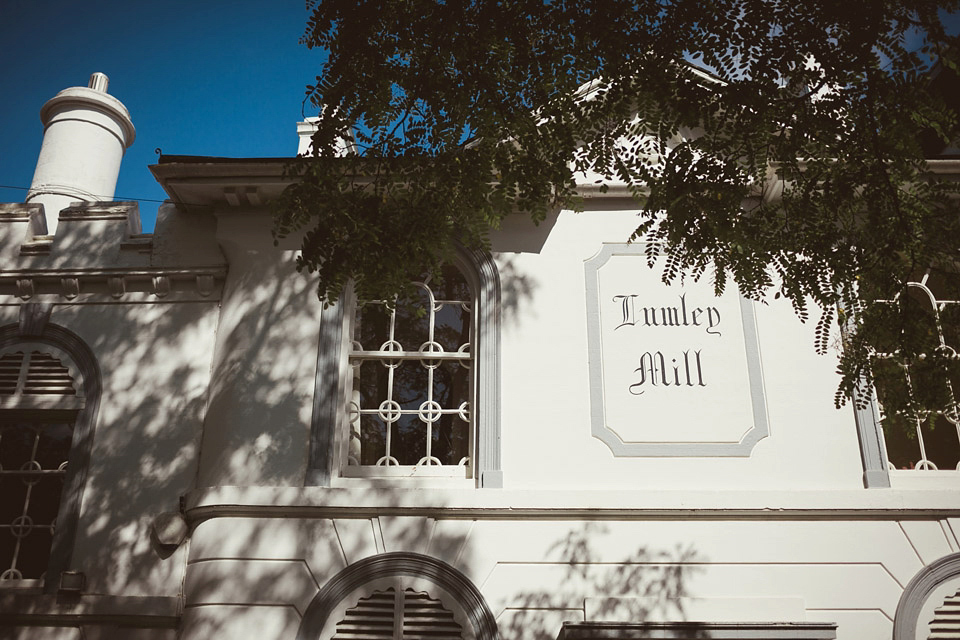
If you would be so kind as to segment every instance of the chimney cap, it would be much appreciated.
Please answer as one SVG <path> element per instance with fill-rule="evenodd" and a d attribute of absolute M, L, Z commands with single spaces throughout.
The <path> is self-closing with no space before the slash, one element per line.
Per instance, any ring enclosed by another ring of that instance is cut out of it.
<path fill-rule="evenodd" d="M 107 114 L 115 120 L 122 130 L 124 148 L 128 148 L 134 141 L 136 132 L 127 109 L 116 97 L 89 87 L 71 87 L 60 92 L 44 104 L 40 111 L 40 118 L 45 128 L 58 112 L 71 108 L 91 108 L 96 111 Z"/>
<path fill-rule="evenodd" d="M 90 77 L 87 87 L 103 93 L 107 93 L 109 83 L 109 79 L 107 75 L 101 72 L 94 72 Z"/>

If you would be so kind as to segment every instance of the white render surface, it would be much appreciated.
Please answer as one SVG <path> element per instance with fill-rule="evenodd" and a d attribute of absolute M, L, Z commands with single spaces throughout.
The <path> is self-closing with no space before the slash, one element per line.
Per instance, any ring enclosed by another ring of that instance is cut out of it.
<path fill-rule="evenodd" d="M 618 419 L 624 440 L 700 445 L 738 440 L 757 416 L 747 345 L 735 290 L 721 303 L 706 302 L 710 279 L 686 293 L 701 310 L 714 305 L 734 337 L 716 353 L 694 343 L 689 325 L 678 333 L 590 326 L 587 265 L 605 245 L 624 242 L 637 222 L 635 204 L 618 198 L 588 198 L 585 212 L 559 211 L 538 227 L 518 216 L 490 237 L 501 289 L 499 405 L 481 405 L 500 416 L 503 488 L 491 489 L 447 478 L 344 479 L 335 464 L 327 487 L 309 483 L 312 439 L 340 428 L 318 417 L 318 389 L 339 388 L 316 380 L 328 318 L 310 280 L 295 272 L 296 237 L 273 246 L 267 197 L 284 186 L 277 161 L 205 161 L 152 167 L 165 188 L 205 207 L 162 206 L 155 234 L 142 234 L 134 203 L 91 203 L 68 207 L 53 239 L 38 231 L 40 208 L 26 204 L 0 207 L 0 327 L 21 332 L 33 313 L 74 334 L 94 355 L 103 386 L 70 568 L 85 575 L 83 593 L 69 606 L 52 595 L 0 586 L 0 633 L 25 638 L 295 638 L 318 595 L 351 567 L 388 554 L 409 553 L 441 561 L 472 583 L 492 612 L 503 640 L 556 638 L 562 622 L 835 622 L 840 640 L 889 639 L 906 593 L 926 617 L 960 582 L 960 570 L 926 595 L 911 595 L 911 585 L 931 567 L 960 554 L 960 474 L 891 472 L 891 488 L 866 488 L 853 407 L 834 407 L 837 352 L 818 357 L 813 350 L 813 322 L 801 324 L 787 304 L 751 302 L 766 434 L 731 456 L 701 448 L 664 456 L 614 448 L 594 435 L 592 395 L 599 392 Z M 642 257 L 629 256 L 617 263 L 618 274 L 598 288 L 602 318 L 615 320 L 620 289 L 663 309 L 681 296 L 650 275 Z M 657 375 L 674 374 L 670 388 L 643 387 L 645 394 L 620 394 L 592 374 L 591 330 L 616 346 L 602 354 L 611 376 Z M 643 353 L 703 349 L 703 385 L 686 383 L 686 373 L 644 368 Z M 183 517 L 187 539 L 153 540 L 156 524 Z"/>
<path fill-rule="evenodd" d="M 194 533 L 187 590 L 187 609 L 228 602 L 252 607 L 283 603 L 300 610 L 344 563 L 389 550 L 413 550 L 443 559 L 476 583 L 500 622 L 504 637 L 521 637 L 535 628 L 554 636 L 562 620 L 705 620 L 726 622 L 799 621 L 837 621 L 834 611 L 842 612 L 839 638 L 867 638 L 874 630 L 889 630 L 904 584 L 924 566 L 915 550 L 925 546 L 898 522 L 828 521 L 625 521 L 621 520 L 535 521 L 487 519 L 479 512 L 475 521 L 433 519 L 411 520 L 388 536 L 387 518 L 317 520 L 220 517 L 203 522 Z M 312 551 L 317 545 L 328 551 L 335 565 L 330 567 Z M 958 548 L 953 534 L 933 543 Z M 219 559 L 203 560 L 206 553 L 216 554 Z M 223 540 L 230 540 L 231 551 L 224 549 Z"/>
<path fill-rule="evenodd" d="M 701 489 L 707 477 L 712 488 L 862 488 L 860 456 L 851 406 L 835 409 L 832 396 L 837 386 L 835 353 L 820 357 L 813 352 L 813 323 L 801 324 L 788 305 L 774 300 L 765 305 L 754 302 L 770 435 L 758 442 L 749 457 L 700 457 L 682 458 L 614 456 L 609 447 L 590 435 L 590 387 L 600 382 L 589 378 L 583 262 L 590 260 L 605 242 L 625 240 L 636 224 L 635 211 L 574 213 L 562 211 L 540 250 L 497 253 L 506 290 L 514 279 L 532 291 L 506 308 L 502 351 L 504 375 L 503 394 L 505 481 L 515 488 L 618 488 L 627 484 L 638 489 Z M 723 423 L 719 414 L 704 422 L 696 390 L 678 389 L 676 403 L 662 403 L 650 410 L 641 395 L 623 413 L 635 412 L 638 429 L 647 429 L 653 438 L 669 438 L 674 424 L 697 421 L 685 431 L 700 434 L 706 443 L 746 431 L 740 422 Z M 636 256 L 637 269 L 646 270 L 644 257 Z M 492 245 L 497 250 L 499 237 L 492 238 Z M 648 282 L 646 272 L 637 276 Z"/>

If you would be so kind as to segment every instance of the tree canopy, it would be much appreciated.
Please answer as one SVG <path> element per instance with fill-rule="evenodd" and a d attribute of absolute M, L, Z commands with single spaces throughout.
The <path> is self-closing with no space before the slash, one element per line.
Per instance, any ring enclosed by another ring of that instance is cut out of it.
<path fill-rule="evenodd" d="M 436 268 L 450 256 L 450 237 L 475 247 L 508 215 L 519 212 L 541 221 L 551 208 L 578 208 L 577 176 L 598 175 L 598 188 L 625 183 L 643 211 L 633 238 L 662 243 L 668 256 L 663 279 L 709 277 L 720 291 L 732 280 L 750 298 L 787 297 L 804 320 L 812 308 L 817 318 L 816 349 L 827 350 L 831 324 L 838 320 L 847 327 L 839 399 L 851 393 L 878 343 L 907 355 L 929 351 L 929 338 L 904 329 L 913 325 L 911 305 L 885 305 L 882 314 L 872 302 L 902 300 L 907 278 L 925 270 L 958 272 L 960 237 L 957 184 L 935 175 L 925 157 L 957 141 L 956 82 L 958 39 L 945 31 L 943 16 L 960 11 L 960 0 L 864 0 L 854 4 L 823 0 L 608 0 L 602 3 L 551 1 L 322 0 L 307 2 L 311 13 L 301 42 L 330 52 L 306 99 L 321 112 L 310 158 L 292 167 L 298 178 L 277 204 L 277 234 L 305 229 L 300 268 L 319 274 L 319 296 L 332 301 L 351 280 L 362 299 L 391 299 L 419 272 Z M 357 152 L 343 154 L 343 135 L 353 130 Z"/>

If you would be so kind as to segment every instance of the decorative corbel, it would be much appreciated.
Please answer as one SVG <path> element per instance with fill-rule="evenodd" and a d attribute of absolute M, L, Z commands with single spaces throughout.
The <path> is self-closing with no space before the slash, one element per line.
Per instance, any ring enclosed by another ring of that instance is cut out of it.
<path fill-rule="evenodd" d="M 159 298 L 164 298 L 170 293 L 171 287 L 170 278 L 167 276 L 153 276 L 153 293 Z"/>
<path fill-rule="evenodd" d="M 22 338 L 33 338 L 41 336 L 50 318 L 53 305 L 47 302 L 34 302 L 21 304 L 19 311 L 19 333 Z"/>
<path fill-rule="evenodd" d="M 214 277 L 211 275 L 198 275 L 196 278 L 196 284 L 199 295 L 203 297 L 208 297 L 213 293 L 214 287 Z"/>
<path fill-rule="evenodd" d="M 32 278 L 21 278 L 16 280 L 17 290 L 17 296 L 23 300 L 26 300 L 30 298 L 34 295 L 34 283 Z"/>
<path fill-rule="evenodd" d="M 75 299 L 79 294 L 79 278 L 61 278 L 61 294 L 69 300 Z"/>
<path fill-rule="evenodd" d="M 117 299 L 121 298 L 126 292 L 126 285 L 124 277 L 109 277 L 107 280 L 108 287 L 112 298 Z"/>

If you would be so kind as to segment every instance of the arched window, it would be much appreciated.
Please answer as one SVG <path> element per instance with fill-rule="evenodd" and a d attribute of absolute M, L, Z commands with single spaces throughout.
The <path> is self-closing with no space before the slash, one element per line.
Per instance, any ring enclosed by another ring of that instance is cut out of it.
<path fill-rule="evenodd" d="M 0 327 L 0 501 L 0 586 L 26 586 L 43 584 L 47 591 L 55 590 L 60 572 L 68 568 L 89 455 L 89 448 L 99 397 L 99 374 L 86 346 L 71 333 L 54 325 L 47 325 L 39 335 L 24 336 L 16 325 Z"/>
<path fill-rule="evenodd" d="M 960 391 L 960 367 L 957 363 L 960 346 L 960 279 L 956 274 L 928 269 L 921 277 L 907 282 L 902 298 L 913 313 L 910 330 L 924 336 L 925 351 L 914 358 L 905 358 L 897 353 L 876 353 L 873 365 L 887 460 L 891 470 L 943 471 L 960 469 L 960 407 L 957 396 Z M 887 304 L 891 313 L 898 313 L 892 304 Z"/>
<path fill-rule="evenodd" d="M 430 557 L 412 553 L 401 552 L 382 554 L 364 559 L 348 567 L 332 578 L 314 598 L 306 610 L 296 640 L 351 640 L 355 639 L 410 640 L 427 637 L 439 640 L 498 640 L 499 636 L 493 614 L 474 585 L 451 566 Z"/>
<path fill-rule="evenodd" d="M 930 638 L 960 638 L 960 561 L 960 553 L 954 553 L 935 560 L 917 573 L 904 589 L 897 607 L 894 621 L 893 640 L 926 640 Z"/>
<path fill-rule="evenodd" d="M 391 471 L 404 475 L 432 470 L 451 475 L 471 477 L 474 390 L 472 340 L 474 297 L 461 271 L 449 264 L 440 274 L 426 274 L 414 283 L 415 293 L 407 299 L 392 301 L 355 301 L 349 352 L 350 375 L 346 414 L 346 439 L 341 469 L 344 475 L 390 475 Z"/>
<path fill-rule="evenodd" d="M 360 301 L 345 295 L 342 303 L 325 310 L 322 318 L 308 483 L 327 487 L 335 477 L 395 478 L 418 477 L 468 478 L 485 487 L 502 487 L 499 439 L 499 277 L 489 255 L 460 251 L 456 263 L 445 266 L 441 273 L 424 275 L 414 283 L 414 294 L 410 299 L 395 301 Z"/>

